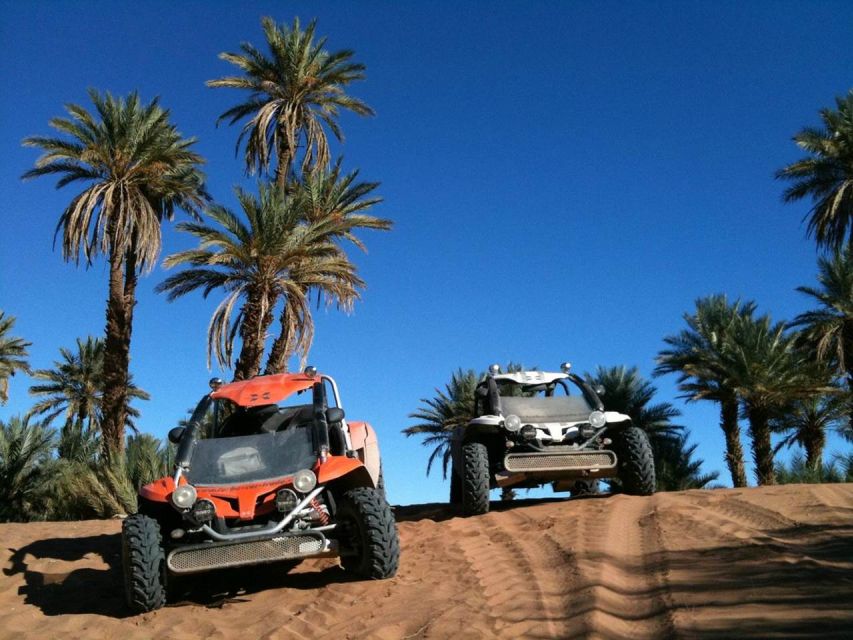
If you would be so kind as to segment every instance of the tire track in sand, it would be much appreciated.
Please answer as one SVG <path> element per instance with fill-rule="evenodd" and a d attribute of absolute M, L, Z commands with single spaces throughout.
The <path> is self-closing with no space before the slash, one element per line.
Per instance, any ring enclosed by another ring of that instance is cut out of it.
<path fill-rule="evenodd" d="M 539 542 L 539 530 L 531 532 L 528 527 L 535 527 L 535 521 L 528 516 L 514 516 L 506 512 L 493 512 L 486 515 L 452 521 L 450 527 L 454 532 L 454 542 L 460 548 L 471 571 L 476 577 L 488 607 L 487 615 L 492 619 L 495 637 L 511 638 L 528 637 L 565 637 L 562 621 L 566 618 L 562 594 L 566 591 L 561 584 L 569 560 L 558 545 L 537 545 L 532 554 L 527 539 L 532 535 Z"/>

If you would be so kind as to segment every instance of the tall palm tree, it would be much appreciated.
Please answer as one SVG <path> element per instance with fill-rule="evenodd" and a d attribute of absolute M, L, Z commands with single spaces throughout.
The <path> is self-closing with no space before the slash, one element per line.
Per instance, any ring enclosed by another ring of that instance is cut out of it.
<path fill-rule="evenodd" d="M 262 172 L 269 174 L 272 157 L 276 158 L 275 180 L 283 189 L 292 176 L 292 169 L 302 148 L 301 170 L 304 175 L 313 168 L 328 166 L 330 155 L 326 127 L 339 141 L 344 138 L 337 119 L 342 109 L 363 116 L 373 115 L 373 111 L 366 103 L 345 93 L 348 85 L 364 78 L 365 65 L 351 61 L 355 52 L 347 50 L 330 53 L 324 49 L 326 38 L 315 40 L 316 21 L 311 21 L 303 31 L 299 19 L 295 18 L 292 26 L 277 24 L 272 18 L 263 17 L 262 24 L 269 51 L 268 56 L 247 42 L 240 45 L 242 53 L 221 53 L 219 57 L 237 67 L 242 74 L 208 81 L 207 86 L 241 89 L 250 92 L 247 100 L 227 110 L 218 118 L 233 124 L 248 117 L 237 142 L 237 151 L 245 137 L 245 160 L 248 173 Z"/>
<path fill-rule="evenodd" d="M 161 248 L 161 222 L 172 219 L 176 209 L 182 209 L 194 216 L 208 198 L 199 166 L 204 160 L 191 149 L 196 139 L 182 137 L 156 99 L 145 106 L 134 91 L 125 99 L 92 90 L 88 93 L 97 111 L 94 115 L 79 105 L 66 105 L 70 118 L 53 118 L 49 124 L 65 137 L 28 137 L 23 145 L 42 149 L 44 153 L 24 178 L 55 174 L 59 176 L 57 188 L 79 181 L 87 185 L 61 214 L 56 232 L 61 233 L 64 259 L 79 262 L 81 255 L 89 265 L 98 254 L 106 254 L 109 265 L 109 290 L 107 308 L 104 365 L 103 431 L 106 456 L 117 457 L 123 449 L 132 322 L 138 276 L 153 267 Z"/>
<path fill-rule="evenodd" d="M 436 460 L 441 460 L 443 477 L 446 480 L 451 456 L 450 441 L 454 429 L 459 426 L 463 426 L 475 417 L 475 390 L 483 375 L 479 375 L 473 370 L 464 370 L 460 369 L 452 374 L 450 382 L 446 384 L 444 390 L 436 388 L 434 397 L 420 399 L 422 406 L 408 416 L 419 422 L 402 430 L 405 436 L 424 435 L 423 446 L 434 447 L 428 459 L 426 473 L 429 474 Z"/>
<path fill-rule="evenodd" d="M 167 292 L 170 301 L 200 288 L 204 297 L 221 288 L 227 295 L 214 312 L 208 332 L 208 357 L 215 356 L 220 366 L 226 368 L 231 366 L 234 339 L 239 331 L 242 346 L 233 372 L 236 380 L 252 377 L 259 372 L 268 329 L 273 320 L 276 304 L 283 299 L 297 310 L 304 323 L 310 320 L 310 305 L 304 291 L 327 281 L 335 286 L 342 297 L 355 297 L 363 282 L 338 247 L 326 239 L 331 220 L 304 224 L 298 199 L 275 187 L 259 185 L 259 197 L 254 196 L 240 189 L 235 191 L 247 222 L 222 206 L 212 206 L 206 213 L 216 226 L 200 223 L 180 223 L 178 228 L 197 237 L 200 243 L 199 248 L 173 254 L 164 261 L 164 267 L 187 266 L 184 270 L 169 277 L 156 288 L 161 292 Z M 242 305 L 236 317 L 232 319 L 234 308 L 242 300 Z"/>
<path fill-rule="evenodd" d="M 344 240 L 366 252 L 366 247 L 354 233 L 358 229 L 390 230 L 392 224 L 390 220 L 379 218 L 365 212 L 383 200 L 370 194 L 378 187 L 378 183 L 357 182 L 358 170 L 343 175 L 340 158 L 330 170 L 318 169 L 304 176 L 300 182 L 295 197 L 299 199 L 304 218 L 309 223 L 329 222 L 327 239 L 339 244 Z M 281 314 L 279 335 L 273 343 L 264 373 L 279 373 L 285 370 L 287 361 L 299 344 L 310 348 L 311 341 L 310 336 L 304 336 L 299 332 L 307 326 L 296 308 L 286 303 Z M 348 308 L 354 300 L 344 295 L 349 291 L 340 291 L 328 285 L 335 283 L 321 282 L 314 290 L 318 304 L 325 297 L 328 304 L 336 304 L 340 308 Z M 307 287 L 303 292 L 306 297 L 310 297 L 311 289 Z"/>
<path fill-rule="evenodd" d="M 737 393 L 729 383 L 726 359 L 726 353 L 728 348 L 727 334 L 738 318 L 750 318 L 756 309 L 753 302 L 742 303 L 738 300 L 730 304 L 725 295 L 715 295 L 697 300 L 695 314 L 684 314 L 684 319 L 688 327 L 677 334 L 663 338 L 668 347 L 658 354 L 655 375 L 677 373 L 679 387 L 687 401 L 709 400 L 720 404 L 721 419 L 720 425 L 726 441 L 726 463 L 730 472 L 733 486 L 742 487 L 747 485 L 738 419 L 739 409 Z"/>
<path fill-rule="evenodd" d="M 32 344 L 10 334 L 15 322 L 15 317 L 7 315 L 0 309 L 0 404 L 5 404 L 8 400 L 8 378 L 14 376 L 16 371 L 29 372 L 29 365 L 27 359 L 28 353 L 27 348 Z"/>
<path fill-rule="evenodd" d="M 853 399 L 853 250 L 848 246 L 829 257 L 821 257 L 818 262 L 819 273 L 818 278 L 819 287 L 798 287 L 798 291 L 812 297 L 818 304 L 818 308 L 798 315 L 790 326 L 800 329 L 799 343 L 811 350 L 817 360 L 828 363 L 838 374 L 844 377 L 848 397 Z M 853 427 L 853 410 L 849 416 L 849 423 Z"/>
<path fill-rule="evenodd" d="M 705 460 L 693 458 L 697 444 L 688 444 L 689 432 L 685 432 L 673 437 L 660 439 L 657 445 L 658 458 L 656 462 L 655 471 L 658 491 L 679 491 L 704 488 L 719 477 L 719 472 L 702 473 L 701 468 Z"/>
<path fill-rule="evenodd" d="M 38 369 L 31 376 L 42 383 L 30 386 L 29 393 L 41 399 L 30 410 L 29 414 L 41 416 L 48 423 L 63 414 L 65 418 L 62 434 L 66 432 L 95 433 L 99 432 L 103 421 L 104 375 L 105 348 L 103 339 L 90 337 L 84 341 L 78 338 L 76 342 L 76 351 L 66 348 L 60 348 L 61 361 L 54 361 L 54 369 Z M 139 418 L 140 412 L 129 404 L 134 399 L 149 400 L 149 394 L 133 384 L 132 376 L 128 374 L 126 425 L 135 431 L 134 418 Z"/>
<path fill-rule="evenodd" d="M 47 427 L 38 423 L 30 424 L 28 419 L 14 416 L 7 422 L 0 420 L 0 521 L 17 521 L 34 519 L 44 515 L 41 505 L 49 478 L 47 468 L 55 438 L 55 433 Z"/>
<path fill-rule="evenodd" d="M 794 335 L 787 332 L 785 322 L 774 323 L 768 315 L 759 318 L 739 317 L 728 333 L 730 344 L 725 354 L 728 383 L 742 400 L 745 415 L 749 422 L 749 432 L 758 483 L 764 485 L 775 484 L 773 456 L 771 441 L 771 419 L 793 400 L 832 391 L 826 369 L 817 365 L 807 353 L 796 348 Z"/>
<path fill-rule="evenodd" d="M 797 201 L 809 197 L 813 204 L 809 213 L 808 232 L 814 236 L 819 245 L 838 250 L 852 241 L 853 221 L 853 88 L 846 96 L 836 98 L 837 109 L 821 109 L 822 128 L 807 127 L 794 136 L 794 141 L 808 156 L 783 168 L 776 173 L 777 178 L 787 180 L 792 183 L 785 191 L 783 197 L 786 202 Z"/>
<path fill-rule="evenodd" d="M 801 446 L 806 453 L 805 462 L 808 468 L 818 471 L 823 461 L 823 452 L 826 442 L 826 435 L 829 430 L 837 429 L 844 418 L 845 406 L 837 396 L 814 395 L 809 397 L 796 400 L 788 406 L 777 416 L 771 419 L 771 430 L 786 435 L 776 448 L 777 452 L 782 447 L 789 447 L 795 444 Z"/>

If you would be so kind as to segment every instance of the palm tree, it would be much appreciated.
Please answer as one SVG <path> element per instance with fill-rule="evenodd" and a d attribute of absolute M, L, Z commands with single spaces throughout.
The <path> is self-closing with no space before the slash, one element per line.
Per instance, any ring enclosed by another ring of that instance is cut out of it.
<path fill-rule="evenodd" d="M 827 431 L 838 428 L 845 415 L 845 407 L 838 397 L 814 395 L 809 397 L 796 400 L 770 421 L 772 431 L 785 434 L 785 438 L 775 447 L 776 452 L 782 447 L 789 447 L 795 444 L 801 446 L 805 451 L 806 466 L 817 471 L 822 463 Z"/>
<path fill-rule="evenodd" d="M 28 355 L 27 348 L 32 344 L 20 338 L 9 335 L 15 322 L 15 317 L 7 315 L 0 309 L 0 404 L 5 404 L 8 400 L 8 378 L 14 376 L 16 371 L 29 372 L 29 365 L 26 359 Z"/>
<path fill-rule="evenodd" d="M 301 168 L 303 175 L 315 167 L 328 166 L 330 156 L 326 126 L 339 141 L 344 138 L 337 120 L 342 109 L 363 116 L 373 115 L 373 110 L 363 102 L 345 93 L 347 86 L 364 78 L 365 66 L 352 61 L 354 52 L 346 50 L 331 53 L 325 50 L 325 37 L 315 41 L 316 21 L 310 22 L 304 32 L 297 17 L 291 26 L 279 25 L 271 18 L 265 17 L 261 20 L 269 51 L 269 57 L 248 43 L 241 44 L 242 53 L 221 53 L 219 57 L 237 67 L 242 74 L 208 81 L 207 86 L 242 89 L 251 92 L 247 100 L 227 110 L 218 118 L 233 124 L 248 117 L 237 142 L 237 152 L 245 137 L 245 160 L 248 173 L 262 172 L 269 174 L 272 155 L 276 157 L 275 177 L 279 187 L 284 188 L 290 178 L 301 146 L 302 150 Z"/>
<path fill-rule="evenodd" d="M 52 430 L 41 424 L 30 424 L 28 418 L 15 416 L 7 422 L 0 420 L 0 521 L 13 521 L 28 520 L 45 516 L 41 506 L 45 498 L 45 491 L 49 477 L 46 469 L 54 442 L 55 434 Z"/>
<path fill-rule="evenodd" d="M 738 419 L 738 397 L 728 380 L 727 364 L 725 360 L 728 347 L 727 334 L 738 318 L 750 318 L 756 308 L 753 302 L 742 303 L 738 300 L 730 304 L 725 295 L 715 295 L 697 300 L 695 313 L 683 315 L 688 328 L 675 335 L 665 337 L 664 341 L 669 347 L 658 354 L 655 375 L 677 373 L 679 387 L 687 401 L 709 400 L 720 404 L 721 419 L 720 424 L 726 443 L 726 461 L 734 487 L 747 486 Z"/>
<path fill-rule="evenodd" d="M 366 253 L 366 247 L 354 232 L 358 229 L 390 230 L 392 221 L 370 215 L 365 212 L 380 202 L 381 198 L 369 195 L 378 187 L 378 183 L 357 182 L 358 170 L 343 175 L 339 159 L 330 170 L 316 170 L 303 177 L 299 185 L 297 195 L 306 223 L 318 223 L 329 222 L 327 239 L 337 243 L 348 241 Z M 299 314 L 299 310 L 286 303 L 281 314 L 279 335 L 273 343 L 265 370 L 267 374 L 285 371 L 288 358 L 301 344 L 303 355 L 311 343 L 311 336 L 302 334 L 309 324 Z M 347 289 L 340 290 L 335 288 L 335 282 L 323 281 L 314 287 L 318 304 L 323 298 L 343 309 L 348 309 L 354 301 Z M 311 291 L 307 287 L 302 293 L 309 298 Z"/>
<path fill-rule="evenodd" d="M 808 232 L 814 236 L 819 245 L 838 250 L 852 241 L 851 232 L 853 225 L 853 89 L 846 96 L 836 98 L 837 109 L 822 109 L 819 114 L 824 125 L 820 128 L 807 127 L 794 136 L 794 141 L 808 156 L 783 168 L 776 173 L 776 178 L 787 180 L 792 183 L 785 191 L 783 197 L 787 203 L 810 197 L 813 205 L 809 213 Z"/>
<path fill-rule="evenodd" d="M 732 325 L 728 335 L 730 345 L 725 354 L 728 383 L 742 400 L 745 415 L 749 421 L 749 432 L 758 483 L 762 485 L 775 484 L 773 457 L 771 442 L 771 419 L 793 400 L 831 391 L 828 373 L 803 351 L 796 348 L 794 335 L 786 332 L 786 322 L 773 323 L 770 317 L 766 315 L 759 318 L 741 317 Z"/>
<path fill-rule="evenodd" d="M 200 247 L 174 254 L 163 261 L 166 268 L 187 264 L 186 269 L 169 277 L 156 288 L 161 292 L 168 292 L 169 301 L 201 288 L 204 298 L 216 289 L 223 289 L 227 295 L 214 312 L 208 332 L 208 358 L 215 356 L 220 366 L 226 368 L 231 366 L 234 339 L 239 331 L 241 350 L 235 366 L 235 379 L 239 380 L 254 376 L 259 372 L 268 329 L 273 320 L 276 304 L 283 299 L 296 310 L 303 322 L 310 322 L 310 305 L 304 292 L 312 287 L 327 284 L 342 298 L 355 298 L 364 283 L 338 247 L 326 239 L 334 221 L 303 223 L 299 199 L 271 186 L 260 185 L 258 198 L 238 188 L 236 194 L 248 224 L 223 206 L 213 206 L 206 213 L 218 227 L 200 223 L 180 223 L 177 228 L 198 237 Z M 233 309 L 242 299 L 242 307 L 232 322 Z"/>
<path fill-rule="evenodd" d="M 127 463 L 126 467 L 129 480 L 136 490 L 145 485 L 168 474 L 170 469 L 167 451 L 169 446 L 164 447 L 160 440 L 148 434 L 140 434 L 128 438 L 126 451 Z"/>
<path fill-rule="evenodd" d="M 54 369 L 40 369 L 33 372 L 32 377 L 43 383 L 30 386 L 29 393 L 41 399 L 30 409 L 30 415 L 40 415 L 48 424 L 61 415 L 65 416 L 61 442 L 67 432 L 72 443 L 78 438 L 91 438 L 86 434 L 95 434 L 100 431 L 104 412 L 103 402 L 104 394 L 104 359 L 105 351 L 103 339 L 90 337 L 84 341 L 78 338 L 76 342 L 76 351 L 66 348 L 60 348 L 61 361 L 54 361 Z M 126 426 L 135 431 L 134 418 L 139 418 L 140 412 L 129 404 L 133 399 L 149 400 L 149 394 L 133 384 L 132 376 L 128 375 L 126 418 Z"/>
<path fill-rule="evenodd" d="M 719 477 L 719 472 L 702 473 L 701 467 L 705 460 L 699 459 L 692 459 L 698 444 L 688 445 L 689 431 L 672 437 L 659 439 L 656 450 L 657 456 L 655 471 L 658 491 L 678 491 L 704 488 Z"/>
<path fill-rule="evenodd" d="M 853 397 L 853 250 L 848 246 L 829 257 L 821 257 L 818 262 L 819 271 L 818 278 L 819 287 L 798 287 L 798 291 L 807 295 L 817 301 L 819 308 L 798 315 L 789 326 L 801 329 L 799 342 L 812 352 L 817 360 L 828 363 L 838 374 L 844 376 L 848 397 Z M 849 416 L 849 423 L 853 428 L 853 411 Z"/>
<path fill-rule="evenodd" d="M 436 388 L 434 397 L 420 399 L 422 406 L 408 416 L 420 422 L 402 430 L 406 436 L 425 435 L 422 445 L 426 447 L 434 447 L 428 459 L 426 472 L 428 476 L 435 461 L 441 459 L 443 478 L 446 479 L 451 455 L 450 442 L 453 431 L 456 427 L 463 426 L 475 417 L 475 390 L 483 375 L 479 375 L 473 370 L 458 370 L 452 374 L 450 382 L 446 384 L 444 390 Z"/>
<path fill-rule="evenodd" d="M 124 99 L 90 90 L 89 94 L 97 113 L 97 117 L 79 105 L 66 105 L 70 118 L 53 118 L 49 124 L 65 137 L 28 137 L 23 145 L 40 148 L 45 152 L 23 178 L 59 174 L 57 188 L 79 181 L 89 186 L 74 197 L 59 219 L 56 233 L 62 233 L 63 257 L 79 263 L 81 255 L 89 265 L 98 254 L 106 254 L 109 264 L 109 285 L 104 362 L 103 432 L 106 456 L 117 457 L 123 448 L 133 310 L 138 276 L 153 267 L 161 248 L 161 222 L 172 219 L 177 208 L 194 215 L 208 198 L 198 166 L 204 160 L 191 149 L 196 139 L 182 137 L 156 99 L 144 106 L 135 92 Z"/>

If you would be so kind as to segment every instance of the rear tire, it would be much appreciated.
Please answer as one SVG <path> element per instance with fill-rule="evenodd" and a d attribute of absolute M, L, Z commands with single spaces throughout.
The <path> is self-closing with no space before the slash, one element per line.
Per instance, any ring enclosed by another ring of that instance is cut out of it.
<path fill-rule="evenodd" d="M 600 493 L 599 481 L 596 478 L 591 480 L 577 480 L 570 491 L 570 497 L 581 497 L 585 496 L 596 495 Z"/>
<path fill-rule="evenodd" d="M 122 526 L 122 558 L 126 600 L 129 607 L 137 613 L 144 613 L 163 607 L 166 602 L 166 581 L 165 556 L 159 526 L 156 520 L 141 514 L 134 514 L 124 520 Z"/>
<path fill-rule="evenodd" d="M 463 475 L 461 485 L 463 516 L 486 514 L 489 510 L 489 493 L 490 485 L 488 452 L 486 447 L 483 443 L 474 441 L 464 444 L 462 448 L 463 468 Z"/>
<path fill-rule="evenodd" d="M 393 577 L 398 569 L 400 551 L 397 531 L 392 511 L 382 493 L 375 489 L 367 487 L 359 487 L 345 492 L 340 498 L 337 508 L 337 518 L 347 538 L 342 542 L 351 548 L 341 550 L 351 552 L 341 557 L 341 566 L 347 571 L 368 579 L 381 579 Z"/>
<path fill-rule="evenodd" d="M 647 434 L 642 429 L 635 427 L 629 427 L 617 435 L 614 442 L 618 459 L 619 469 L 618 473 L 624 492 L 629 495 L 649 496 L 654 493 L 656 486 L 656 480 L 653 453 Z"/>

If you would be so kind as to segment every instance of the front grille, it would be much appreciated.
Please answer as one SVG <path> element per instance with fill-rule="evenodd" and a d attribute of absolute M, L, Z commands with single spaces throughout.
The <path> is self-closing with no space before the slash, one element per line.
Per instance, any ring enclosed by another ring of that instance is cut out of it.
<path fill-rule="evenodd" d="M 610 451 L 597 451 L 553 452 L 549 451 L 541 453 L 529 453 L 507 454 L 504 461 L 505 470 L 512 472 L 545 471 L 608 469 L 616 466 L 616 455 Z"/>
<path fill-rule="evenodd" d="M 232 543 L 216 543 L 176 549 L 169 554 L 167 561 L 168 568 L 175 574 L 190 573 L 219 568 L 247 565 L 302 557 L 317 554 L 325 550 L 325 538 L 321 535 L 292 535 L 269 539 Z"/>

